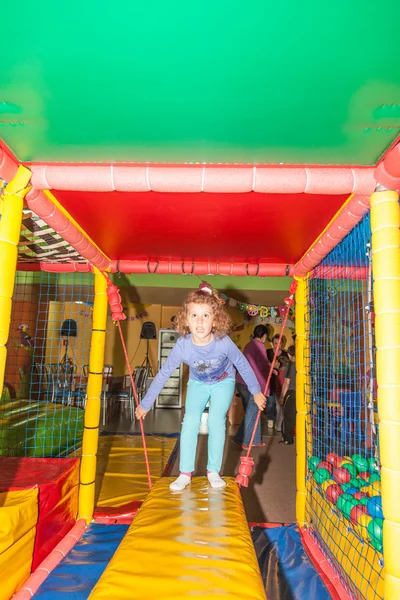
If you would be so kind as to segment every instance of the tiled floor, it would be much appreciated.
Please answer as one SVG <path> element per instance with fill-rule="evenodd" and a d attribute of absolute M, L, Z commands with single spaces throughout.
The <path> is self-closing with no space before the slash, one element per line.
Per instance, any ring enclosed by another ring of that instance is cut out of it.
<path fill-rule="evenodd" d="M 267 446 L 260 448 L 254 448 L 252 452 L 255 463 L 249 488 L 242 488 L 242 495 L 248 521 L 255 522 L 278 522 L 287 523 L 295 521 L 295 445 L 289 446 L 279 444 L 280 436 L 267 429 L 263 422 L 263 440 Z M 175 409 L 155 409 L 148 414 L 144 422 L 146 433 L 171 433 L 180 431 L 183 411 Z M 238 427 L 230 425 L 227 429 L 227 436 L 222 471 L 225 476 L 236 476 L 242 450 L 230 441 Z M 204 475 L 206 470 L 207 454 L 207 435 L 200 435 L 198 447 L 195 475 Z M 108 423 L 105 429 L 109 431 L 139 431 L 138 422 L 132 425 L 127 418 L 121 417 Z M 172 475 L 179 474 L 179 454 L 172 469 Z"/>

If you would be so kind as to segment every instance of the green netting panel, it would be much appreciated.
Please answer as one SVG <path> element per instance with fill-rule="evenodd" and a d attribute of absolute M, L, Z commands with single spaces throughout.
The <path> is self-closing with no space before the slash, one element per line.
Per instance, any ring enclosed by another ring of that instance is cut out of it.
<path fill-rule="evenodd" d="M 0 405 L 0 455 L 12 456 L 60 457 L 71 453 L 81 444 L 92 325 L 92 311 L 94 294 L 93 275 L 79 273 L 65 274 L 18 272 L 15 283 L 4 387 Z"/>
<path fill-rule="evenodd" d="M 370 255 L 370 241 L 371 237 L 369 215 L 363 219 L 311 274 L 307 282 L 306 330 L 308 335 L 305 360 L 308 376 L 306 382 L 307 424 L 307 518 L 311 532 L 320 544 L 351 594 L 356 598 L 383 598 L 382 513 L 376 395 L 373 290 Z"/>

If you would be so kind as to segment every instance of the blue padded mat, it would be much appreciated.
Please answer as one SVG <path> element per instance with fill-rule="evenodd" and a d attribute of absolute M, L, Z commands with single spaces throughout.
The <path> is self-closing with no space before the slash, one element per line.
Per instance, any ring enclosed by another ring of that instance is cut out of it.
<path fill-rule="evenodd" d="M 267 528 L 253 526 L 251 533 L 265 587 L 267 598 L 275 600 L 331 600 L 331 596 L 311 562 L 303 547 L 297 525 L 292 525 Z M 111 525 L 91 524 L 82 538 L 66 557 L 50 575 L 33 597 L 45 600 L 57 600 L 58 598 L 67 600 L 86 600 L 104 571 L 128 529 L 129 525 L 115 524 Z"/>
<path fill-rule="evenodd" d="M 48 577 L 33 597 L 45 600 L 65 599 L 72 600 L 86 600 L 105 569 L 126 533 L 130 525 L 117 524 L 109 525 L 91 524 L 81 539 L 71 551 Z"/>
<path fill-rule="evenodd" d="M 267 598 L 275 600 L 331 600 L 331 595 L 310 560 L 302 544 L 298 528 L 294 523 L 290 525 L 267 528 L 259 527 L 251 527 L 251 533 L 265 587 Z"/>

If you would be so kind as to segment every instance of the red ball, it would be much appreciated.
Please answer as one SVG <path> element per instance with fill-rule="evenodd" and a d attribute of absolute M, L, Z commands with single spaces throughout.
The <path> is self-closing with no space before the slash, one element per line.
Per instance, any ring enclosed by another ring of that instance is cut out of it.
<path fill-rule="evenodd" d="M 342 460 L 343 459 L 334 453 L 329 453 L 326 458 L 326 460 L 332 464 L 335 469 L 339 467 Z"/>
<path fill-rule="evenodd" d="M 359 500 L 364 497 L 367 497 L 367 494 L 363 493 L 365 492 L 358 491 L 354 493 L 353 496 L 355 499 Z"/>
<path fill-rule="evenodd" d="M 333 466 L 330 462 L 326 461 L 323 461 L 319 463 L 317 467 L 318 469 L 320 468 L 324 468 L 328 470 L 331 475 L 333 471 Z"/>
<path fill-rule="evenodd" d="M 368 472 L 363 472 L 357 475 L 361 478 L 364 479 L 367 483 L 370 475 L 370 473 Z"/>
<path fill-rule="evenodd" d="M 336 482 L 340 484 L 344 483 L 348 483 L 352 477 L 350 473 L 347 469 L 341 467 L 333 471 L 333 477 Z"/>
<path fill-rule="evenodd" d="M 342 488 L 337 484 L 332 484 L 326 488 L 326 493 L 329 501 L 335 504 L 340 496 L 344 493 Z"/>
<path fill-rule="evenodd" d="M 358 524 L 358 519 L 364 514 L 368 514 L 368 510 L 366 506 L 359 504 L 354 506 L 353 507 L 350 512 L 350 519 L 354 524 Z"/>

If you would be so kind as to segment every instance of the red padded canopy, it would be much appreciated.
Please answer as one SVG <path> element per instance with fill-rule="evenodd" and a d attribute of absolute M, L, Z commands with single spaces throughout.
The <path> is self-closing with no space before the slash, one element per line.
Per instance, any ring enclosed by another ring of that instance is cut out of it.
<path fill-rule="evenodd" d="M 148 192 L 139 193 L 117 192 L 76 192 L 53 190 L 55 197 L 108 257 L 115 260 L 190 260 L 205 261 L 295 263 L 322 232 L 348 197 L 343 195 L 267 194 L 253 193 L 231 194 L 197 193 L 192 194 Z"/>

